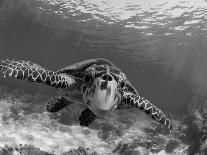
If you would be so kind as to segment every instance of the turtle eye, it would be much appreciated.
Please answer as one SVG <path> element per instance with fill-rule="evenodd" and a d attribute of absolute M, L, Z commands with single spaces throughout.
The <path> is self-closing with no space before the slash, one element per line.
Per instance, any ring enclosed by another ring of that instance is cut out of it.
<path fill-rule="evenodd" d="M 125 83 L 123 82 L 121 82 L 120 85 L 121 88 L 125 87 Z"/>
<path fill-rule="evenodd" d="M 111 76 L 109 76 L 109 81 L 112 81 L 113 80 Z"/>

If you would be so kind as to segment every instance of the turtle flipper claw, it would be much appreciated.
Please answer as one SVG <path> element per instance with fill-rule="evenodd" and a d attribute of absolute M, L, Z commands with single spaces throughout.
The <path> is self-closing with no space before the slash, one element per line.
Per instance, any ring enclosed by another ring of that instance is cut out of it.
<path fill-rule="evenodd" d="M 58 112 L 59 111 L 70 104 L 72 103 L 68 101 L 62 97 L 55 97 L 49 100 L 47 105 L 46 108 L 48 112 Z"/>
<path fill-rule="evenodd" d="M 80 124 L 82 126 L 88 126 L 94 122 L 96 118 L 96 115 L 94 114 L 93 113 L 89 108 L 85 108 L 87 109 L 83 110 L 79 118 Z"/>

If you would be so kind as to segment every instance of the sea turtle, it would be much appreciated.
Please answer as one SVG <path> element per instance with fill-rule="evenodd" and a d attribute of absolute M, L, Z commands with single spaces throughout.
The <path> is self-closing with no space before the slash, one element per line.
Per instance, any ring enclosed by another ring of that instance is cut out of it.
<path fill-rule="evenodd" d="M 96 118 L 103 118 L 109 115 L 112 110 L 119 109 L 132 108 L 137 108 L 152 116 L 152 118 L 156 120 L 164 125 L 171 131 L 173 126 L 171 122 L 160 109 L 153 105 L 149 100 L 145 99 L 138 94 L 136 90 L 129 81 L 124 73 L 118 68 L 110 61 L 101 57 L 96 59 L 92 59 L 76 63 L 67 67 L 61 69 L 55 72 L 44 68 L 37 64 L 27 61 L 20 60 L 18 61 L 6 59 L 0 61 L 0 70 L 5 76 L 13 77 L 31 82 L 36 82 L 43 83 L 52 87 L 57 88 L 59 95 L 58 97 L 55 97 L 50 100 L 47 105 L 47 110 L 50 112 L 56 112 L 60 110 L 68 105 L 72 103 L 78 103 L 82 104 L 87 105 L 85 110 L 83 110 L 79 118 L 81 125 L 86 126 L 90 125 Z"/>

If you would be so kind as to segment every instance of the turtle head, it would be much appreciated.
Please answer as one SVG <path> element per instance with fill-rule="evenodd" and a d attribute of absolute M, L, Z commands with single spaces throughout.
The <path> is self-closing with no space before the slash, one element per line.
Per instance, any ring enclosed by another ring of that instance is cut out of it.
<path fill-rule="evenodd" d="M 102 72 L 98 72 L 96 69 L 95 73 L 90 71 L 86 74 L 85 75 L 83 79 L 84 79 L 83 90 L 83 98 L 89 107 L 97 116 L 102 115 L 103 112 L 104 114 L 104 111 L 108 111 L 112 110 L 115 105 L 120 102 L 121 98 L 121 94 L 120 94 L 118 85 L 119 85 L 117 81 L 114 77 L 109 71 L 102 69 Z"/>
<path fill-rule="evenodd" d="M 94 95 L 92 101 L 96 107 L 102 110 L 111 110 L 115 104 L 116 105 L 120 100 L 120 94 L 118 90 L 118 84 L 115 79 L 114 79 L 112 75 L 108 74 L 104 74 L 100 77 L 98 77 L 94 80 L 94 84 L 95 90 Z"/>

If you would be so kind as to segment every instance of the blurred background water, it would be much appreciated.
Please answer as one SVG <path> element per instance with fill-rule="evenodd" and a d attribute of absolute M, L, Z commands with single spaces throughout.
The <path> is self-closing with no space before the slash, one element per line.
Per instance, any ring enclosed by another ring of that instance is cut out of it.
<path fill-rule="evenodd" d="M 84 60 L 92 58 L 103 57 L 109 59 L 117 65 L 128 77 L 131 82 L 142 96 L 147 98 L 164 111 L 181 118 L 188 112 L 188 103 L 192 100 L 192 96 L 206 96 L 207 90 L 207 2 L 204 0 L 116 0 L 47 0 L 0 0 L 0 58 L 10 57 L 8 58 L 30 60 L 52 70 L 57 70 L 65 66 Z M 2 75 L 0 78 L 0 86 L 12 89 L 20 89 L 30 94 L 34 95 L 38 93 L 48 96 L 56 95 L 56 91 L 43 85 L 35 84 L 29 84 L 25 82 L 12 79 L 4 79 Z"/>

